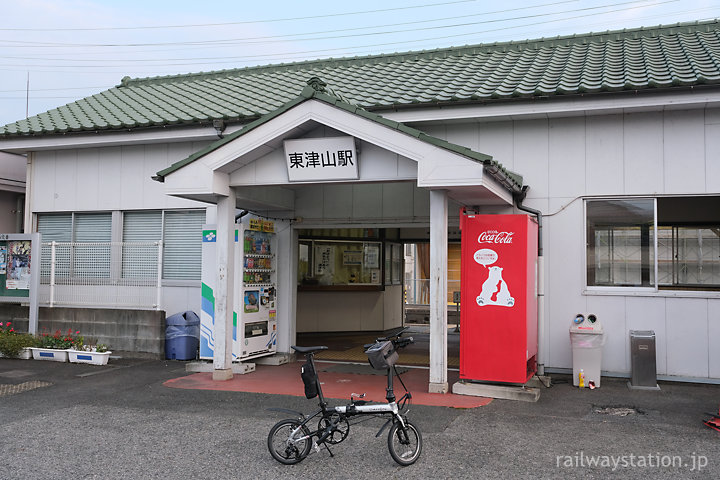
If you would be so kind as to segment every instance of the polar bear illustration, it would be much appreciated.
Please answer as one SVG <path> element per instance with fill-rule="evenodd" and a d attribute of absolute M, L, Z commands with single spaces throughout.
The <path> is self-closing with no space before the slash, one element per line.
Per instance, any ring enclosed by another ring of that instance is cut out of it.
<path fill-rule="evenodd" d="M 502 277 L 502 272 L 503 268 L 497 266 L 493 266 L 488 268 L 488 277 L 483 284 L 481 293 L 476 299 L 478 306 L 494 305 L 512 307 L 514 304 L 514 300 L 509 291 L 507 284 Z"/>

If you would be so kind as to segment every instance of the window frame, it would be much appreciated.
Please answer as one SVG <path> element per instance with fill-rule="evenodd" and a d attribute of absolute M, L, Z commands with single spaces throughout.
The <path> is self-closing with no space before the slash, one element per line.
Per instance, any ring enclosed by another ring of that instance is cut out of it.
<path fill-rule="evenodd" d="M 166 278 L 167 243 L 166 239 L 167 231 L 167 225 L 166 225 L 168 213 L 180 213 L 199 212 L 203 217 L 200 227 L 200 233 L 201 235 L 202 227 L 207 221 L 207 210 L 202 208 L 181 208 L 177 209 L 155 209 L 133 210 L 125 210 L 121 211 L 121 218 L 120 233 L 121 241 L 125 241 L 124 232 L 125 234 L 125 214 L 130 213 L 134 213 L 138 214 L 143 213 L 160 213 L 160 240 L 154 240 L 162 242 L 163 248 L 163 256 L 161 260 L 161 282 L 163 286 L 189 286 L 201 282 L 202 272 L 202 263 L 200 260 L 200 267 L 197 272 L 197 278 L 192 279 L 188 278 Z M 201 243 L 198 239 L 200 245 L 198 248 L 198 258 L 201 258 Z M 200 235 L 196 237 L 199 239 Z"/>
<path fill-rule="evenodd" d="M 58 211 L 38 212 L 34 213 L 34 231 L 39 232 L 40 217 L 61 215 L 70 216 L 69 229 L 69 242 L 74 243 L 78 242 L 76 235 L 77 222 L 76 215 L 110 215 L 110 222 L 111 234 L 108 242 L 124 242 L 125 214 L 130 213 L 160 212 L 160 237 L 159 241 L 163 242 L 163 250 L 161 282 L 162 286 L 195 286 L 200 284 L 202 272 L 201 263 L 197 271 L 197 278 L 165 278 L 166 272 L 166 235 L 167 231 L 166 222 L 167 214 L 173 212 L 198 212 L 202 217 L 201 227 L 207 220 L 207 208 L 179 208 L 177 209 L 149 209 L 127 210 L 71 211 Z M 117 273 L 111 268 L 108 278 L 107 272 L 100 272 L 103 274 L 96 277 L 99 279 L 116 278 L 123 278 L 123 259 L 124 253 L 111 247 L 110 262 L 112 266 L 114 255 L 120 255 L 120 262 L 114 262 L 119 265 Z M 74 261 L 72 257 L 68 261 L 69 273 L 72 277 L 74 270 Z M 198 240 L 198 259 L 201 259 L 201 247 L 200 240 Z M 43 237 L 43 242 L 49 241 Z"/>
<path fill-rule="evenodd" d="M 163 244 L 163 251 L 161 281 L 163 285 L 172 286 L 179 286 L 199 284 L 202 278 L 202 245 L 201 241 L 203 225 L 207 223 L 207 209 L 187 208 L 181 209 L 162 209 L 161 240 Z M 168 257 L 167 242 L 166 238 L 168 233 L 167 222 L 168 213 L 188 213 L 191 212 L 200 212 L 203 218 L 200 224 L 200 230 L 196 238 L 198 243 L 197 250 L 197 256 L 199 263 L 197 273 L 197 278 L 166 278 L 166 260 Z"/>
<path fill-rule="evenodd" d="M 583 236 L 584 244 L 583 267 L 583 280 L 582 295 L 589 295 L 653 296 L 670 297 L 703 298 L 720 298 L 720 284 L 710 285 L 705 287 L 692 285 L 668 285 L 659 283 L 659 266 L 660 262 L 659 255 L 659 230 L 666 228 L 673 228 L 687 226 L 674 222 L 667 221 L 660 226 L 659 221 L 659 198 L 676 198 L 672 196 L 662 196 L 638 195 L 636 196 L 616 196 L 582 197 L 583 201 Z M 653 277 L 651 281 L 651 286 L 600 286 L 588 284 L 588 272 L 589 250 L 587 205 L 589 201 L 604 200 L 612 200 L 619 201 L 640 199 L 653 200 L 653 228 L 651 229 L 653 253 L 652 263 Z M 708 195 L 697 195 L 693 196 L 681 196 L 701 199 Z"/>
<path fill-rule="evenodd" d="M 99 210 L 98 211 L 44 212 L 39 212 L 35 214 L 34 231 L 40 233 L 40 218 L 53 216 L 57 217 L 69 215 L 70 219 L 69 224 L 69 240 L 62 240 L 58 243 L 110 243 L 113 239 L 113 211 Z M 101 280 L 113 278 L 112 263 L 112 248 L 106 259 L 107 269 L 91 270 L 92 275 L 88 274 L 82 275 L 81 272 L 88 268 L 87 263 L 83 261 L 82 256 L 84 249 L 80 246 L 80 253 L 74 248 L 69 254 L 66 261 L 67 270 L 61 268 L 60 275 L 69 278 L 83 278 L 89 281 L 96 279 Z M 109 215 L 110 219 L 110 241 L 104 241 L 77 239 L 79 221 L 77 216 L 89 218 L 93 216 L 100 217 L 98 216 Z M 41 261 L 41 277 L 48 277 L 51 273 L 43 270 L 44 265 Z M 42 243 L 54 241 L 43 238 Z M 44 254 L 49 255 L 49 251 L 45 251 Z"/>
<path fill-rule="evenodd" d="M 650 293 L 657 293 L 660 291 L 658 287 L 658 263 L 657 259 L 658 251 L 657 220 L 658 222 L 657 201 L 657 197 L 647 196 L 615 196 L 611 197 L 583 197 L 583 243 L 584 247 L 583 264 L 583 272 L 584 288 L 583 293 L 629 294 Z M 589 257 L 588 218 L 588 202 L 593 201 L 624 201 L 627 200 L 652 200 L 653 204 L 653 225 L 651 231 L 653 256 L 652 257 L 652 264 L 653 276 L 650 282 L 651 286 L 625 286 L 589 285 L 588 265 Z"/>

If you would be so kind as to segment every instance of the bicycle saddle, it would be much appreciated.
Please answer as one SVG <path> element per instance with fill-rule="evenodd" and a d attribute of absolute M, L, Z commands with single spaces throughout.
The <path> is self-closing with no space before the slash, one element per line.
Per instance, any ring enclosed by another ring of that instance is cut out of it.
<path fill-rule="evenodd" d="M 292 346 L 290 347 L 299 353 L 303 353 L 304 354 L 322 350 L 326 350 L 329 348 L 326 346 L 310 346 L 306 347 L 302 346 Z"/>

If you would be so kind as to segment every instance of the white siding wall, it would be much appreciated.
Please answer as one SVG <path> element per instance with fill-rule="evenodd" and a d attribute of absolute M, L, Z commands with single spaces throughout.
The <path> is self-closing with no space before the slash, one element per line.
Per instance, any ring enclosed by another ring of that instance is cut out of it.
<path fill-rule="evenodd" d="M 143 209 L 197 208 L 207 206 L 200 203 L 167 196 L 162 184 L 151 179 L 156 172 L 204 147 L 206 143 L 175 143 L 132 146 L 38 152 L 34 154 L 33 181 L 31 208 L 34 213 L 85 211 L 101 210 L 105 211 Z M 162 308 L 169 314 L 190 310 L 200 313 L 200 287 L 198 282 L 173 282 L 174 286 L 164 286 L 162 294 Z"/>
<path fill-rule="evenodd" d="M 720 379 L 720 349 L 714 348 L 711 340 L 720 334 L 720 295 L 712 293 L 707 294 L 668 292 L 645 296 L 584 294 L 584 196 L 609 195 L 720 194 L 720 109 L 703 110 L 678 110 L 481 123 L 418 127 L 432 134 L 491 155 L 505 166 L 521 174 L 530 188 L 525 205 L 539 209 L 546 215 L 543 222 L 546 271 L 547 367 L 571 368 L 572 360 L 568 331 L 571 320 L 576 313 L 595 313 L 603 323 L 608 338 L 603 350 L 603 371 L 630 373 L 629 330 L 653 329 L 656 333 L 658 375 Z"/>
<path fill-rule="evenodd" d="M 178 144 L 163 144 L 40 152 L 34 153 L 32 212 L 114 210 L 184 208 L 197 207 L 202 204 L 165 195 L 162 185 L 150 178 L 158 171 L 204 147 L 204 143 L 182 143 Z"/>
<path fill-rule="evenodd" d="M 604 324 L 607 336 L 603 360 L 604 371 L 629 373 L 629 329 L 652 329 L 656 331 L 658 372 L 662 375 L 720 378 L 720 349 L 712 348 L 710 339 L 720 336 L 720 298 L 712 294 L 693 298 L 666 292 L 648 296 L 584 294 L 584 225 L 582 196 L 607 195 L 720 194 L 720 109 L 688 111 L 642 112 L 609 115 L 425 126 L 418 127 L 434 135 L 494 156 L 502 165 L 523 175 L 530 188 L 525 204 L 544 212 L 544 238 L 546 262 L 547 367 L 571 368 L 571 354 L 568 335 L 569 323 L 576 312 L 596 313 Z M 183 208 L 201 205 L 165 195 L 162 186 L 149 178 L 157 171 L 203 147 L 204 144 L 182 143 L 36 153 L 31 204 L 33 212 Z M 322 223 L 374 219 L 374 223 L 428 222 L 429 194 L 407 183 L 328 185 L 297 190 L 295 214 Z M 164 290 L 164 303 L 169 313 L 188 309 L 199 311 L 199 294 L 196 287 L 177 287 Z M 415 172 L 404 158 L 379 158 L 373 169 L 361 171 L 364 180 L 388 178 L 388 161 L 398 176 L 410 178 Z M 370 318 L 382 318 L 383 300 L 360 303 L 354 321 L 359 329 L 375 329 L 381 326 L 364 323 Z M 277 174 L 277 158 L 258 171 L 255 166 L 237 174 L 250 183 L 261 178 L 269 179 Z M 333 330 L 333 319 L 316 317 L 298 320 L 298 331 L 305 329 Z M 363 144 L 363 154 L 368 155 L 375 147 Z M 304 299 L 298 298 L 299 314 Z M 455 205 L 449 211 L 456 216 Z"/>
<path fill-rule="evenodd" d="M 305 187 L 296 191 L 295 204 L 295 215 L 301 217 L 306 221 L 314 224 L 355 222 L 370 226 L 384 224 L 391 226 L 416 222 L 426 225 L 429 220 L 429 191 L 417 188 L 413 182 L 396 182 L 398 183 L 352 184 L 330 184 Z M 458 206 L 451 202 L 450 217 L 458 218 Z"/>
<path fill-rule="evenodd" d="M 17 208 L 17 199 L 20 194 L 13 192 L 9 192 L 0 190 L 0 233 L 23 233 L 16 231 L 17 217 L 15 211 Z"/>
<path fill-rule="evenodd" d="M 21 223 L 18 231 L 18 219 L 22 220 L 22 211 L 19 218 L 17 213 L 18 207 L 18 201 L 25 192 L 26 170 L 27 166 L 25 156 L 11 154 L 0 152 L 0 233 L 23 233 Z"/>
<path fill-rule="evenodd" d="M 360 159 L 358 163 L 358 170 L 359 180 L 365 182 L 372 182 L 388 180 L 414 180 L 417 176 L 417 162 L 361 140 L 359 144 L 358 155 Z M 287 167 L 282 145 L 281 147 L 234 171 L 231 175 L 231 183 L 236 186 L 249 185 L 286 185 L 288 177 Z M 332 131 L 328 134 L 334 136 L 346 136 L 348 135 Z"/>

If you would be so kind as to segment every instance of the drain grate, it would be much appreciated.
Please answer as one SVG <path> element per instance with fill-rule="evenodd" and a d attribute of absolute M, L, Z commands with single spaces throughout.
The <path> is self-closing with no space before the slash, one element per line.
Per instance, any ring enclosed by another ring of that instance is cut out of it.
<path fill-rule="evenodd" d="M 624 417 L 637 414 L 644 415 L 645 412 L 635 407 L 631 406 L 593 406 L 593 413 L 613 416 Z"/>
<path fill-rule="evenodd" d="M 48 382 L 36 381 L 31 381 L 18 384 L 0 384 L 0 397 L 12 395 L 52 385 L 52 384 Z"/>

